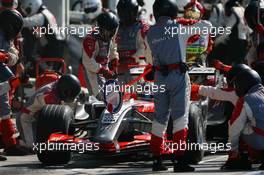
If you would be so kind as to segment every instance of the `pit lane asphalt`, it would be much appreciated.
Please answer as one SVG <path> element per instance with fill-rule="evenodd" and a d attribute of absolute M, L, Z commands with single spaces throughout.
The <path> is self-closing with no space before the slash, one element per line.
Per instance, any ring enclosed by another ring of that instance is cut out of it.
<path fill-rule="evenodd" d="M 153 173 L 151 170 L 152 162 L 149 160 L 143 160 L 120 157 L 104 158 L 100 158 L 94 156 L 75 154 L 72 162 L 68 165 L 63 166 L 59 166 L 45 167 L 39 163 L 37 157 L 34 155 L 30 156 L 16 157 L 8 157 L 8 161 L 0 162 L 0 175 L 47 175 L 45 174 L 52 175 L 105 175 L 112 174 L 121 175 L 125 174 L 130 175 L 153 174 L 173 174 L 172 163 L 169 161 L 164 162 L 170 167 L 168 171 L 160 173 Z M 234 175 L 246 174 L 250 175 L 252 174 L 256 175 L 258 174 L 264 175 L 264 172 L 257 171 L 256 166 L 253 171 L 237 172 L 224 172 L 220 170 L 221 165 L 223 164 L 227 157 L 226 155 L 210 155 L 205 157 L 203 161 L 199 164 L 193 166 L 196 168 L 196 172 L 192 173 L 185 173 L 188 174 L 199 174 L 203 175 L 210 174 L 219 175 L 217 174 Z M 184 173 L 176 173 L 179 174 L 186 174 Z"/>

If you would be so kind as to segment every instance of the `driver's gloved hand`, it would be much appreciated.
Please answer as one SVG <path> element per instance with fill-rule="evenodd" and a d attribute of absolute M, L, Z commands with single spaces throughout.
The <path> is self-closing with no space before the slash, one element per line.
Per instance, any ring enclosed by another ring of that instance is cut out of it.
<path fill-rule="evenodd" d="M 180 63 L 179 64 L 179 68 L 181 73 L 184 74 L 189 71 L 189 68 L 187 64 L 183 62 L 182 62 Z"/>

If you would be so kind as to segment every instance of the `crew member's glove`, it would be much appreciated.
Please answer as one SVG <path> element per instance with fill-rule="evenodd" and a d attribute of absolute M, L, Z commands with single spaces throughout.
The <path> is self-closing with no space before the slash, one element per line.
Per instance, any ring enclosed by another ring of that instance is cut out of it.
<path fill-rule="evenodd" d="M 108 70 L 104 68 L 101 68 L 98 72 L 98 74 L 102 74 L 104 78 L 109 79 L 115 79 L 116 78 L 116 74 L 112 71 Z"/>
<path fill-rule="evenodd" d="M 117 73 L 117 71 L 119 64 L 119 60 L 117 59 L 112 60 L 109 64 L 109 69 L 114 72 Z"/>
<path fill-rule="evenodd" d="M 264 36 L 264 26 L 259 24 L 260 25 L 256 25 L 255 30 L 263 36 Z"/>
<path fill-rule="evenodd" d="M 225 73 L 229 72 L 232 67 L 224 64 L 220 61 L 218 60 L 214 60 L 213 62 L 213 66 L 218 70 L 224 73 Z"/>
<path fill-rule="evenodd" d="M 0 52 L 0 62 L 5 63 L 7 63 L 9 60 L 9 55 L 6 53 Z"/>
<path fill-rule="evenodd" d="M 199 96 L 200 98 L 199 93 L 200 85 L 196 84 L 192 84 L 191 89 L 191 100 L 194 101 L 195 101 L 199 100 Z"/>
<path fill-rule="evenodd" d="M 144 70 L 144 73 L 148 71 L 151 71 L 144 76 L 144 80 L 147 82 L 153 82 L 154 80 L 155 74 L 155 70 L 153 66 L 149 64 L 149 65 L 146 66 Z"/>
<path fill-rule="evenodd" d="M 13 95 L 17 89 L 21 84 L 21 80 L 18 78 L 12 78 L 9 82 L 11 89 L 10 88 L 10 93 Z"/>

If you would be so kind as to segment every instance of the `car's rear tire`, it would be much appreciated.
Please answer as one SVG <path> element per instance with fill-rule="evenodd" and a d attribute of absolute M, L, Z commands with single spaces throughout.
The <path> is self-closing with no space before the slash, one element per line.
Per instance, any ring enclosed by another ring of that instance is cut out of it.
<path fill-rule="evenodd" d="M 197 103 L 192 103 L 190 107 L 189 119 L 189 123 L 188 128 L 189 126 L 188 140 L 188 144 L 191 145 L 192 143 L 197 145 L 191 147 L 187 152 L 186 155 L 187 161 L 193 164 L 197 164 L 198 163 L 203 159 L 204 155 L 204 150 L 200 148 L 202 148 L 202 144 L 206 142 L 205 138 L 206 136 L 206 131 L 204 121 L 201 110 L 198 105 Z"/>
<path fill-rule="evenodd" d="M 36 137 L 37 143 L 47 143 L 47 142 L 49 138 L 52 133 L 56 133 L 69 134 L 69 128 L 74 116 L 73 112 L 70 107 L 61 105 L 46 105 L 40 112 L 38 117 L 37 124 Z M 39 161 L 46 165 L 52 165 L 67 164 L 71 159 L 71 155 L 72 153 L 68 151 L 50 151 L 47 150 L 43 152 L 38 152 L 37 154 Z"/>

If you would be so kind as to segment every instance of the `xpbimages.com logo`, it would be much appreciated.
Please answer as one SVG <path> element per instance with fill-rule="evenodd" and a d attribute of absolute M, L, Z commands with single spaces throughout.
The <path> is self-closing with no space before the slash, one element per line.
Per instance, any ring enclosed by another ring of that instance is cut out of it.
<path fill-rule="evenodd" d="M 184 150 L 193 151 L 198 151 L 202 150 L 204 151 L 208 151 L 213 154 L 217 152 L 230 151 L 231 149 L 231 143 L 196 143 L 192 143 L 180 141 L 179 143 L 169 142 L 165 142 L 163 145 L 164 150 L 167 151 L 171 152 L 180 151 L 186 151 Z"/>
<path fill-rule="evenodd" d="M 99 34 L 99 27 L 83 26 L 75 26 L 57 27 L 53 27 L 49 25 L 46 27 L 33 27 L 33 34 L 38 37 L 41 37 L 46 35 L 50 35 L 59 34 L 60 36 L 71 35 L 77 35 L 81 37 L 83 37 L 92 33 L 93 31 L 95 35 L 96 34 Z"/>
<path fill-rule="evenodd" d="M 166 90 L 166 86 L 164 85 L 160 85 L 160 86 L 152 84 L 143 84 L 145 85 L 138 84 L 134 85 L 120 84 L 115 83 L 113 84 L 99 86 L 99 92 L 101 93 L 105 93 L 107 94 L 112 92 L 116 92 L 132 93 L 130 94 L 135 93 L 140 94 L 151 95 L 155 93 L 164 93 Z"/>
<path fill-rule="evenodd" d="M 90 151 L 98 151 L 99 149 L 99 143 L 93 143 L 89 142 L 85 143 L 63 143 L 49 142 L 49 141 L 46 143 L 33 143 L 33 151 L 40 153 L 47 151 L 64 151 L 77 152 L 82 154 L 83 153 Z"/>

